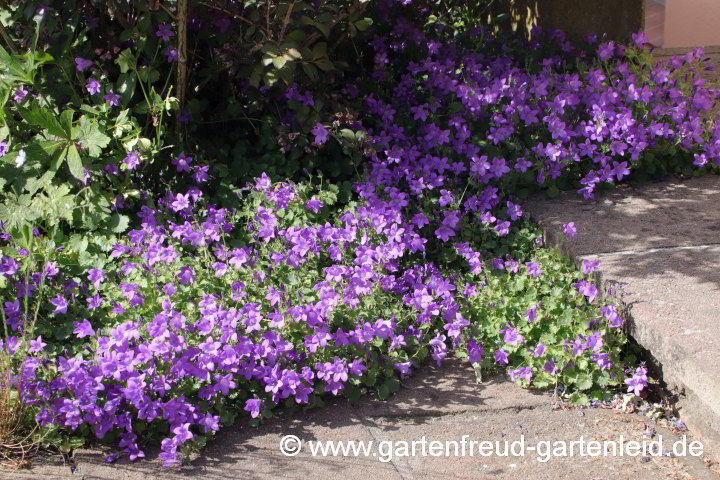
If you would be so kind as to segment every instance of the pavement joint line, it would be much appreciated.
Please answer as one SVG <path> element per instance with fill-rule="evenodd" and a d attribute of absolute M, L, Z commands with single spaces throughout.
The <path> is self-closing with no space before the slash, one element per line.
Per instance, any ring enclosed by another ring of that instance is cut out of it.
<path fill-rule="evenodd" d="M 394 419 L 404 420 L 402 419 L 421 419 L 425 418 L 429 419 L 436 418 L 455 417 L 469 414 L 509 412 L 518 413 L 528 410 L 534 410 L 546 407 L 550 405 L 549 403 L 534 405 L 520 405 L 497 408 L 481 409 L 472 409 L 472 408 L 449 412 L 433 411 L 401 413 L 403 412 L 369 415 L 365 415 L 365 418 L 376 420 L 386 420 L 391 421 Z"/>
<path fill-rule="evenodd" d="M 374 430 L 381 430 L 376 426 L 368 425 L 368 423 L 362 420 L 361 423 L 368 432 L 373 439 L 373 442 L 381 442 L 379 437 Z M 396 464 L 394 456 L 391 458 L 389 463 L 391 464 L 396 472 L 400 477 L 403 480 L 407 478 L 405 474 L 401 471 L 400 467 Z"/>
<path fill-rule="evenodd" d="M 578 255 L 577 258 L 581 260 L 591 258 L 599 258 L 611 256 L 624 255 L 650 254 L 652 253 L 665 252 L 689 250 L 710 250 L 716 248 L 720 248 L 720 242 L 711 244 L 692 246 L 657 247 L 656 248 L 639 250 L 627 250 L 590 254 Z"/>

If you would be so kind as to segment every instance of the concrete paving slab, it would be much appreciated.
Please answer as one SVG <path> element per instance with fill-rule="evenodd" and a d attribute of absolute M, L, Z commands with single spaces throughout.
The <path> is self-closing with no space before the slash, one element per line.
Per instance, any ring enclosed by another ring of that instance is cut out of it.
<path fill-rule="evenodd" d="M 716 176 L 705 176 L 683 181 L 672 181 L 646 184 L 635 187 L 621 187 L 590 200 L 586 200 L 574 192 L 566 192 L 554 199 L 549 199 L 544 196 L 536 196 L 526 203 L 531 215 L 548 229 L 556 232 L 561 230 L 564 223 L 575 221 L 578 236 L 568 245 L 574 255 L 580 256 L 584 255 L 685 246 L 720 245 L 720 178 Z"/>
<path fill-rule="evenodd" d="M 164 469 L 155 457 L 157 452 L 148 452 L 148 460 L 132 463 L 121 461 L 113 465 L 103 464 L 103 453 L 97 450 L 76 451 L 77 473 L 72 475 L 59 457 L 36 458 L 30 471 L 0 470 L 1 480 L 131 480 L 302 479 L 340 478 L 344 480 L 445 478 L 554 479 L 690 479 L 703 480 L 718 479 L 699 457 L 653 458 L 646 462 L 639 457 L 581 457 L 577 455 L 540 462 L 537 454 L 526 447 L 536 446 L 538 441 L 586 440 L 615 441 L 641 440 L 646 424 L 644 418 L 636 414 L 618 414 L 611 410 L 552 410 L 552 395 L 527 392 L 504 379 L 492 378 L 480 385 L 476 384 L 473 370 L 465 362 L 450 360 L 440 368 L 428 367 L 404 382 L 406 388 L 386 403 L 364 399 L 354 405 L 341 400 L 332 405 L 298 414 L 289 419 L 275 419 L 255 428 L 240 426 L 224 429 L 196 460 L 180 468 Z M 462 441 L 463 435 L 468 435 L 467 441 L 518 441 L 525 435 L 526 455 L 517 457 L 483 456 L 477 443 L 472 457 L 450 444 L 449 456 L 430 456 L 430 442 Z M 374 441 L 367 455 L 312 456 L 309 441 Z M 295 457 L 282 456 L 278 446 L 285 435 L 295 435 L 304 443 L 301 452 Z M 414 456 L 402 456 L 402 442 L 420 442 L 424 435 L 428 448 L 424 457 L 419 445 Z M 680 437 L 658 427 L 657 434 L 663 436 L 664 450 Z"/>
<path fill-rule="evenodd" d="M 616 479 L 655 480 L 674 478 L 710 479 L 714 477 L 698 457 L 677 458 L 637 455 L 631 450 L 632 457 L 619 447 L 620 442 L 643 442 L 646 425 L 642 418 L 635 415 L 617 415 L 607 411 L 597 410 L 580 411 L 576 410 L 552 411 L 547 406 L 520 412 L 505 411 L 496 413 L 432 418 L 422 423 L 403 423 L 399 421 L 378 421 L 372 429 L 379 441 L 392 442 L 397 450 L 405 442 L 417 442 L 416 450 L 421 451 L 421 441 L 460 442 L 464 434 L 479 442 L 490 442 L 485 451 L 476 443 L 474 455 L 454 456 L 456 443 L 450 443 L 450 457 L 426 455 L 396 456 L 392 462 L 405 479 L 473 479 L 477 478 L 563 480 Z M 648 443 L 662 438 L 663 450 L 681 438 L 664 429 L 659 429 L 654 440 L 645 439 Z M 615 444 L 619 450 L 615 456 L 612 447 L 608 446 L 605 457 L 604 443 Z M 592 449 L 580 454 L 581 440 Z M 385 450 L 383 459 L 388 459 L 392 450 Z M 575 453 L 570 455 L 570 442 L 576 442 L 573 447 Z M 562 442 L 568 447 L 559 447 L 557 442 Z"/>
<path fill-rule="evenodd" d="M 603 273 L 606 278 L 621 279 L 626 282 L 624 302 L 629 306 L 632 320 L 629 324 L 630 333 L 640 345 L 648 349 L 661 366 L 664 379 L 671 389 L 684 392 L 684 400 L 677 405 L 684 420 L 711 440 L 717 451 L 717 438 L 720 431 L 720 373 L 717 368 L 720 363 L 720 279 L 720 246 L 700 249 L 668 249 L 628 254 L 599 256 Z"/>
<path fill-rule="evenodd" d="M 368 399 L 356 405 L 356 412 L 364 418 L 389 417 L 425 417 L 466 414 L 485 411 L 518 410 L 533 408 L 548 404 L 549 398 L 548 393 L 521 389 L 507 380 L 506 375 L 490 376 L 486 374 L 482 384 L 477 383 L 474 371 L 465 364 L 455 359 L 448 359 L 439 370 L 433 365 L 426 366 L 404 382 L 405 388 L 386 401 Z"/>
<path fill-rule="evenodd" d="M 587 203 L 570 192 L 556 199 L 534 198 L 528 205 L 533 217 L 548 231 L 548 238 L 579 260 L 584 258 L 599 259 L 602 278 L 619 283 L 627 293 L 623 301 L 629 308 L 629 332 L 658 362 L 664 379 L 670 387 L 682 394 L 678 406 L 683 418 L 706 442 L 716 458 L 720 456 L 720 358 L 720 211 L 720 176 L 707 176 L 682 181 L 676 180 L 617 189 Z M 574 220 L 578 232 L 575 240 L 567 240 L 558 234 L 563 224 Z"/>

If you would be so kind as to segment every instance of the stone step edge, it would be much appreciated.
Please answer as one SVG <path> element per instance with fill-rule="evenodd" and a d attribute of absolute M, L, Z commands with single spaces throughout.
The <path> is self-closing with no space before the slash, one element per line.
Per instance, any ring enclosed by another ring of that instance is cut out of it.
<path fill-rule="evenodd" d="M 649 328 L 643 328 L 643 324 L 634 318 L 627 304 L 620 300 L 619 311 L 626 319 L 625 328 L 629 336 L 648 352 L 654 365 L 659 371 L 669 391 L 680 398 L 676 403 L 681 419 L 696 436 L 703 442 L 705 455 L 716 461 L 720 461 L 720 382 L 715 384 L 699 381 L 704 376 L 703 369 L 687 361 L 667 358 L 668 351 L 675 351 L 675 357 L 687 357 L 683 348 L 671 339 L 655 340 Z M 580 255 L 574 254 L 569 245 L 571 241 L 561 232 L 557 231 L 557 227 L 549 227 L 531 213 L 529 219 L 541 228 L 545 245 L 558 250 L 573 261 L 578 268 L 582 268 L 583 259 L 597 256 L 592 254 Z M 598 288 L 598 297 L 602 298 L 605 294 L 606 288 L 618 283 L 621 279 L 605 279 L 601 267 L 589 276 Z M 704 387 L 709 389 L 698 391 L 698 387 Z M 714 403 L 718 404 L 718 409 L 712 407 Z M 717 401 L 712 402 L 714 395 Z"/>

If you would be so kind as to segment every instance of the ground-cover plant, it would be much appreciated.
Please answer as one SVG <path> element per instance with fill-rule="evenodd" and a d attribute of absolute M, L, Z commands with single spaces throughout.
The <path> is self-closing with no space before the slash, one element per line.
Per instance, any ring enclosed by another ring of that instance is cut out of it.
<path fill-rule="evenodd" d="M 623 181 L 635 168 L 650 173 L 667 158 L 686 174 L 719 162 L 720 131 L 707 113 L 711 111 L 717 92 L 705 89 L 703 78 L 674 75 L 684 65 L 702 68 L 702 48 L 653 67 L 643 33 L 635 35 L 632 45 L 618 45 L 588 37 L 583 44 L 572 44 L 562 32 L 543 32 L 537 28 L 527 47 L 539 47 L 541 42 L 559 45 L 563 54 L 540 58 L 528 64 L 485 36 L 480 26 L 459 37 L 436 32 L 428 35 L 408 22 L 398 21 L 385 37 L 376 37 L 372 44 L 376 51 L 372 84 L 364 94 L 366 106 L 374 116 L 363 121 L 378 142 L 378 168 L 405 172 L 405 182 L 415 195 L 455 183 L 463 189 L 467 179 L 482 188 L 487 184 L 521 197 L 539 185 L 554 192 L 576 186 L 589 199 L 600 185 Z M 473 202 L 475 191 L 469 190 L 464 200 Z M 407 170 L 416 163 L 425 169 Z"/>
<path fill-rule="evenodd" d="M 213 199 L 228 169 L 199 164 L 196 153 L 177 149 L 151 173 L 141 168 L 147 151 L 134 148 L 146 138 L 157 155 L 170 142 L 151 120 L 130 130 L 135 143 L 127 149 L 124 129 L 112 131 L 114 95 L 91 108 L 82 101 L 68 111 L 24 96 L 24 88 L 13 87 L 20 98 L 11 109 L 12 150 L 5 157 L 7 170 L 24 169 L 30 145 L 59 144 L 57 162 L 69 162 L 85 129 L 96 143 L 115 142 L 101 181 L 84 186 L 52 177 L 43 188 L 62 189 L 61 197 L 94 189 L 104 198 L 119 162 L 135 199 L 136 220 L 122 239 L 106 233 L 70 238 L 50 222 L 35 230 L 20 222 L 9 222 L 3 235 L 3 350 L 11 356 L 13 377 L 7 384 L 34 413 L 39 435 L 73 445 L 89 436 L 112 442 L 133 460 L 143 457 L 146 443 L 160 443 L 165 464 L 175 464 L 239 414 L 259 418 L 321 402 L 324 395 L 344 395 L 352 399 L 370 391 L 385 399 L 426 358 L 439 363 L 450 354 L 467 358 L 477 370 L 500 370 L 525 387 L 563 387 L 577 404 L 608 397 L 611 387 L 624 386 L 638 394 L 648 382 L 644 368 L 623 365 L 623 318 L 588 276 L 598 265 L 588 262 L 581 271 L 549 249 L 526 219 L 521 200 L 530 189 L 577 187 L 588 199 L 601 184 L 623 180 L 635 167 L 654 164 L 653 157 L 674 156 L 679 164 L 704 168 L 719 159 L 720 131 L 705 117 L 714 96 L 695 78 L 683 86 L 672 70 L 702 57 L 697 51 L 666 66 L 651 67 L 639 36 L 627 48 L 610 43 L 573 45 L 561 33 L 535 31 L 532 42 L 548 41 L 564 54 L 524 63 L 516 51 L 477 29 L 455 32 L 440 24 L 424 25 L 423 7 L 378 1 L 376 15 L 388 32 L 372 40 L 373 66 L 341 92 L 362 108 L 336 121 L 324 121 L 313 94 L 294 82 L 285 90 L 275 84 L 260 92 L 278 100 L 279 125 L 293 133 L 297 122 L 312 126 L 310 137 L 286 136 L 284 145 L 316 153 L 343 147 L 347 155 L 364 159 L 364 176 L 355 178 L 352 202 L 347 189 L 342 203 L 336 202 L 340 189 L 324 180 L 293 184 L 263 175 L 219 203 Z M 173 36 L 168 24 L 151 24 L 159 13 L 147 13 L 144 29 L 131 39 L 157 52 Z M 150 91 L 152 64 L 128 46 L 114 63 L 142 83 L 144 67 Z M 173 110 L 169 89 L 145 106 Z M 49 194 L 43 211 L 49 220 L 62 216 L 47 209 L 64 206 Z M 125 110 L 144 115 L 142 98 Z M 88 147 L 87 171 L 99 166 Z M 41 62 L 45 57 L 11 57 L 13 61 Z M 32 174 L 45 175 L 42 159 Z M 81 56 L 76 69 L 88 70 Z M 157 30 L 152 43 L 147 32 Z"/>
<path fill-rule="evenodd" d="M 209 435 L 244 411 L 253 418 L 318 403 L 322 395 L 344 395 L 353 400 L 369 390 L 384 398 L 400 388 L 400 379 L 422 364 L 426 356 L 439 363 L 449 354 L 466 358 L 480 370 L 506 369 L 514 381 L 543 388 L 558 383 L 577 393 L 577 402 L 608 396 L 605 386 L 623 383 L 623 367 L 618 354 L 625 338 L 610 306 L 603 311 L 587 286 L 585 274 L 576 270 L 571 262 L 542 247 L 542 238 L 527 225 L 507 237 L 514 254 L 484 262 L 469 243 L 447 244 L 425 239 L 398 191 L 393 205 L 359 204 L 334 217 L 326 215 L 338 189 L 316 189 L 306 185 L 275 184 L 263 176 L 250 187 L 241 209 L 228 211 L 207 204 L 198 189 L 168 195 L 159 206 L 143 208 L 141 228 L 129 232 L 128 241 L 114 245 L 103 267 L 76 273 L 72 251 L 55 252 L 51 240 L 27 241 L 27 248 L 7 248 L 2 268 L 16 298 L 2 305 L 8 334 L 3 345 L 19 362 L 14 383 L 25 403 L 35 409 L 40 435 L 90 436 L 116 442 L 132 460 L 145 456 L 141 445 L 159 441 L 167 466 L 203 445 Z M 440 251 L 437 264 L 426 257 L 431 244 Z"/>

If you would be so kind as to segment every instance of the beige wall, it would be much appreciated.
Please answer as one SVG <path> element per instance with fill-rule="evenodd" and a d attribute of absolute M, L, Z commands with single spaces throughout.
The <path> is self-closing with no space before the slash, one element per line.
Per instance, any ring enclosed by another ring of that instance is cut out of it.
<path fill-rule="evenodd" d="M 644 29 L 651 43 L 658 47 L 672 48 L 677 47 L 720 46 L 720 0 L 493 0 L 489 12 L 493 17 L 501 13 L 508 14 L 506 22 L 515 28 L 522 28 L 536 23 L 545 28 L 556 28 L 581 34 L 593 32 L 600 34 L 605 33 L 608 39 L 624 41 L 629 39 L 630 34 Z"/>
<path fill-rule="evenodd" d="M 665 0 L 663 42 L 662 47 L 686 47 L 720 45 L 720 0 Z M 649 22 L 648 16 L 652 13 L 646 4 L 646 30 L 653 27 Z M 648 5 L 652 2 L 661 3 L 656 0 L 648 0 Z M 651 32 L 647 32 L 649 37 Z"/>

